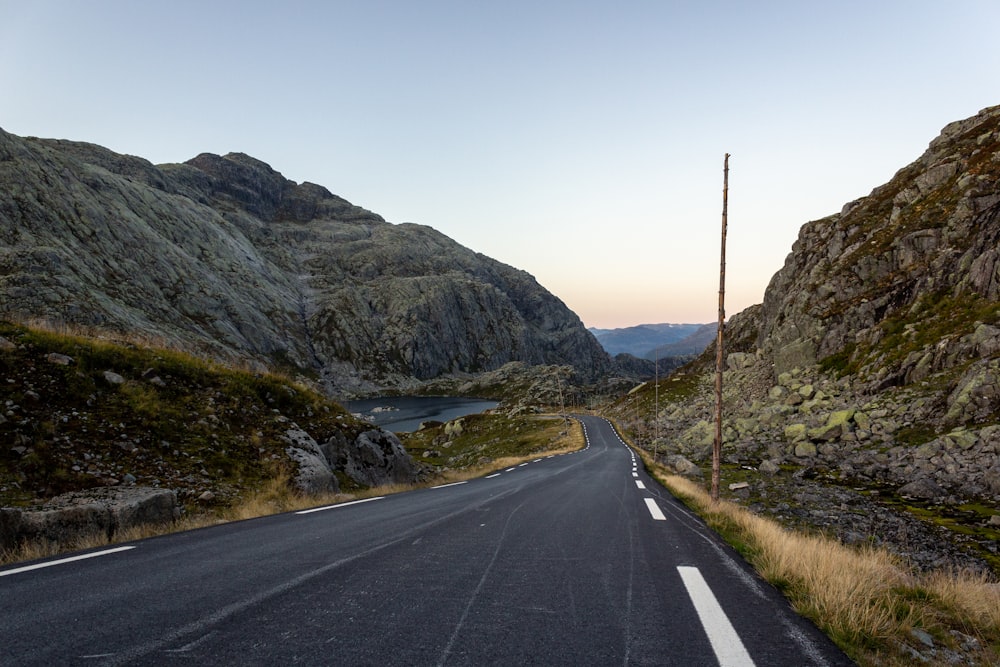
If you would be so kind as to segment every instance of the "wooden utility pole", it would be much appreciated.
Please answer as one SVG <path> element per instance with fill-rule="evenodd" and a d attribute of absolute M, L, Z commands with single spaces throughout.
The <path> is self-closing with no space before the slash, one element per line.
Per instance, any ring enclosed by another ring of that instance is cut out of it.
<path fill-rule="evenodd" d="M 718 500 L 719 494 L 722 434 L 722 396 L 724 327 L 725 313 L 724 305 L 725 283 L 725 269 L 728 193 L 728 163 L 730 155 L 726 152 L 724 160 L 724 174 L 722 220 L 720 278 L 718 316 L 715 394 L 716 400 L 716 426 L 713 450 L 711 490 L 711 500 Z"/>
<path fill-rule="evenodd" d="M 654 431 L 654 452 L 653 461 L 656 462 L 658 451 L 658 416 L 659 412 L 658 407 L 658 391 L 659 387 L 658 372 L 658 348 L 654 343 Z"/>

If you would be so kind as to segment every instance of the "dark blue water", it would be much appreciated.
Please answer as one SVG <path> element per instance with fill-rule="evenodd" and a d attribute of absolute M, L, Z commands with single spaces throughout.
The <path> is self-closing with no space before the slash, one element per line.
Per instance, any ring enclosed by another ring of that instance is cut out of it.
<path fill-rule="evenodd" d="M 497 406 L 498 402 L 494 401 L 456 397 L 388 397 L 345 402 L 344 407 L 352 413 L 359 414 L 364 418 L 387 430 L 395 432 L 412 432 L 417 430 L 423 421 L 437 421 L 446 422 L 466 415 L 479 413 Z"/>

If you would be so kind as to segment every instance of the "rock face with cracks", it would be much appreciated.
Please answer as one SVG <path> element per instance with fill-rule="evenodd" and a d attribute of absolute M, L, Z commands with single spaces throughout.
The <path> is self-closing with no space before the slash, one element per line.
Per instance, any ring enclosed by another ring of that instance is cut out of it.
<path fill-rule="evenodd" d="M 429 227 L 413 224 L 392 224 L 312 183 L 292 183 L 266 164 L 244 154 L 200 155 L 183 164 L 158 165 L 85 143 L 19 137 L 0 131 L 0 316 L 112 328 L 224 358 L 254 359 L 264 365 L 284 365 L 318 372 L 333 395 L 342 396 L 389 387 L 404 388 L 435 377 L 495 370 L 512 361 L 571 365 L 582 378 L 595 378 L 610 368 L 611 360 L 576 315 L 526 273 L 467 249 Z"/>

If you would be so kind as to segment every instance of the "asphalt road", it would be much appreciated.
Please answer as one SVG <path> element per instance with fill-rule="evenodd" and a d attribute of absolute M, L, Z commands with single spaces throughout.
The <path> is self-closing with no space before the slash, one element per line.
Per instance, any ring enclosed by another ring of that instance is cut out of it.
<path fill-rule="evenodd" d="M 200 665 L 759 665 L 852 665 L 810 622 L 804 621 L 696 518 L 648 478 L 605 420 L 582 416 L 590 445 L 581 452 L 538 460 L 465 483 L 174 534 L 106 549 L 0 569 L 0 665 L 45 665 L 195 664 Z"/>

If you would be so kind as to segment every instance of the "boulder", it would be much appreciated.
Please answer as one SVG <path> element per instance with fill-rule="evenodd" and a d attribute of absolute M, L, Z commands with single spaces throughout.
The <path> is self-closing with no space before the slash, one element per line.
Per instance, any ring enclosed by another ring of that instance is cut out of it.
<path fill-rule="evenodd" d="M 106 381 L 110 384 L 115 385 L 120 385 L 125 383 L 125 378 L 119 374 L 109 370 L 103 372 L 103 376 Z"/>
<path fill-rule="evenodd" d="M 853 409 L 845 409 L 832 412 L 829 416 L 827 422 L 827 426 L 830 427 L 838 425 L 842 426 L 847 431 L 848 426 L 857 411 Z"/>
<path fill-rule="evenodd" d="M 63 365 L 65 366 L 74 363 L 74 359 L 71 357 L 63 354 L 57 353 L 49 353 L 46 358 L 49 362 L 58 365 Z"/>
<path fill-rule="evenodd" d="M 313 438 L 301 429 L 294 428 L 286 431 L 283 439 L 287 442 L 286 453 L 298 466 L 293 480 L 293 486 L 302 493 L 311 494 L 339 491 L 339 484 L 323 451 Z"/>
<path fill-rule="evenodd" d="M 768 459 L 763 461 L 762 461 L 758 468 L 759 472 L 763 474 L 769 475 L 773 475 L 779 472 L 780 468 L 778 464 L 772 460 Z"/>
<path fill-rule="evenodd" d="M 815 428 L 809 429 L 807 433 L 810 439 L 819 442 L 829 442 L 838 439 L 844 431 L 844 424 L 836 423 L 838 424 L 828 424 Z"/>
<path fill-rule="evenodd" d="M 46 541 L 62 544 L 70 544 L 97 536 L 109 539 L 122 530 L 144 524 L 168 524 L 177 519 L 180 512 L 175 491 L 169 489 L 134 487 L 107 487 L 59 495 L 35 509 L 3 508 L 0 512 L 0 548 L 13 548 L 25 541 Z"/>
<path fill-rule="evenodd" d="M 377 486 L 391 484 L 406 484 L 415 482 L 419 476 L 417 466 L 395 434 L 381 429 L 373 429 L 361 433 L 352 444 L 344 438 L 333 438 L 326 444 L 331 456 L 330 462 L 334 469 L 342 471 L 355 482 L 367 486 Z"/>
<path fill-rule="evenodd" d="M 906 484 L 898 489 L 899 496 L 908 496 L 923 500 L 935 500 L 944 496 L 946 492 L 932 480 L 926 477 L 921 477 Z"/>
<path fill-rule="evenodd" d="M 788 424 L 784 429 L 784 436 L 787 441 L 794 443 L 805 440 L 807 435 L 807 425 L 799 423 L 795 423 L 793 424 Z"/>
<path fill-rule="evenodd" d="M 803 441 L 797 444 L 794 450 L 795 456 L 801 458 L 810 458 L 816 456 L 817 452 L 816 446 L 810 442 Z"/>
<path fill-rule="evenodd" d="M 699 467 L 682 455 L 677 454 L 667 456 L 664 463 L 676 473 L 684 476 L 697 477 L 701 477 L 703 473 Z"/>

